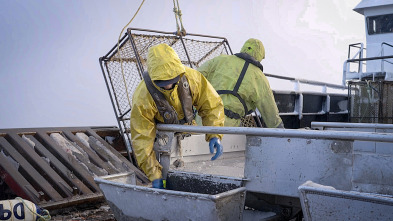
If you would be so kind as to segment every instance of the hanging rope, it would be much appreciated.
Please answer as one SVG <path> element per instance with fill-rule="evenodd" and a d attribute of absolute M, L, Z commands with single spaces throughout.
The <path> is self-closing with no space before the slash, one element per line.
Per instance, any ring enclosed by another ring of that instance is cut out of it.
<path fill-rule="evenodd" d="M 180 36 L 184 36 L 186 35 L 186 31 L 183 26 L 181 15 L 182 17 L 182 15 L 179 4 L 178 0 L 176 0 L 177 3 L 177 7 L 175 1 L 175 0 L 173 0 L 173 2 L 174 6 L 173 11 L 175 14 L 176 23 L 177 29 L 176 35 Z M 180 25 L 179 27 L 179 23 L 180 21 Z"/>
<path fill-rule="evenodd" d="M 121 71 L 123 80 L 125 86 L 128 102 L 131 109 L 132 106 L 128 90 L 128 88 L 124 73 L 123 64 L 122 56 L 121 55 L 119 46 L 121 37 L 125 29 L 129 26 L 140 10 L 142 6 L 145 1 L 146 0 L 143 0 L 138 9 L 135 13 L 133 17 L 132 18 L 122 30 L 119 36 L 117 46 L 118 55 L 118 59 L 120 60 Z"/>

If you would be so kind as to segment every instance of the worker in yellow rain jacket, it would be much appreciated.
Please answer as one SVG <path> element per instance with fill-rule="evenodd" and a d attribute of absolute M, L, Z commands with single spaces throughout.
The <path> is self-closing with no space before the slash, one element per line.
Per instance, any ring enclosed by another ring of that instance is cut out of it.
<path fill-rule="evenodd" d="M 272 128 L 284 128 L 278 109 L 275 102 L 273 94 L 268 81 L 266 77 L 263 73 L 263 67 L 260 63 L 265 56 L 265 48 L 260 40 L 251 38 L 246 41 L 241 49 L 240 53 L 233 55 L 221 55 L 210 60 L 201 65 L 198 69 L 210 82 L 220 95 L 223 101 L 225 110 L 225 126 L 240 126 L 242 117 L 250 113 L 257 108 L 261 114 L 263 120 L 267 127 Z"/>
<path fill-rule="evenodd" d="M 144 81 L 139 84 L 133 95 L 133 102 L 131 112 L 131 129 L 132 145 L 137 162 L 139 166 L 145 173 L 153 184 L 153 188 L 163 188 L 162 167 L 157 160 L 153 147 L 154 142 L 156 135 L 156 123 L 186 124 L 195 125 L 194 114 L 193 108 L 195 108 L 202 120 L 203 125 L 208 126 L 223 126 L 225 118 L 223 104 L 221 98 L 203 75 L 197 71 L 183 65 L 175 51 L 166 44 L 160 44 L 150 48 L 148 52 L 147 63 L 147 67 L 148 71 L 143 74 Z M 212 158 L 213 161 L 222 155 L 223 148 L 220 142 L 222 138 L 222 134 L 206 134 L 206 141 L 209 141 L 210 152 L 213 153 L 216 148 L 216 153 Z"/>

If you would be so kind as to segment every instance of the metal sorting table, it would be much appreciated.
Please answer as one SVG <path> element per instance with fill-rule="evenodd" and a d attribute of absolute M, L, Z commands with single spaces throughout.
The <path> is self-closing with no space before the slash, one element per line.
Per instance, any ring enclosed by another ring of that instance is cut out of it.
<path fill-rule="evenodd" d="M 245 195 L 246 190 L 243 186 L 243 180 L 238 178 L 225 177 L 183 172 L 175 172 L 169 171 L 167 178 L 167 189 L 156 189 L 144 186 L 135 185 L 134 179 L 135 174 L 129 173 L 97 177 L 94 179 L 103 193 L 117 220 L 189 220 L 242 220 L 244 207 Z"/>
<path fill-rule="evenodd" d="M 247 195 L 245 205 L 249 207 L 258 207 L 261 201 L 269 198 L 273 199 L 272 203 L 293 209 L 286 214 L 296 212 L 298 208 L 306 209 L 301 204 L 299 197 L 299 187 L 307 181 L 311 181 L 321 185 L 330 186 L 336 189 L 345 199 L 349 192 L 359 195 L 364 194 L 369 197 L 381 195 L 385 196 L 384 201 L 388 201 L 390 204 L 374 204 L 383 206 L 378 210 L 384 211 L 382 207 L 389 205 L 391 209 L 391 200 L 393 195 L 393 170 L 393 137 L 391 133 L 375 132 L 351 131 L 342 130 L 338 131 L 330 130 L 322 130 L 251 128 L 223 127 L 206 127 L 175 125 L 158 125 L 157 128 L 162 131 L 202 133 L 245 134 L 246 138 L 245 163 L 244 176 Z M 254 201 L 249 201 L 249 193 L 253 193 L 256 197 Z M 331 208 L 325 207 L 325 211 L 332 211 Z M 313 206 L 309 200 L 309 207 Z M 356 199 L 352 201 L 356 205 Z M 336 215 L 340 216 L 340 211 Z"/>

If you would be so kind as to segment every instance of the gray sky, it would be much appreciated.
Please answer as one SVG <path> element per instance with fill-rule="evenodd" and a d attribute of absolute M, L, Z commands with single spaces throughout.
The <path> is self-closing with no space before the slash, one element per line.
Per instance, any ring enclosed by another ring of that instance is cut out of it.
<path fill-rule="evenodd" d="M 0 128 L 60 127 L 73 126 L 113 126 L 117 124 L 99 64 L 98 58 L 106 54 L 116 43 L 121 30 L 128 23 L 142 1 L 132 0 L 22 0 L 0 0 L 0 51 Z M 364 17 L 352 10 L 361 0 L 331 0 L 327 1 L 307 0 L 230 0 L 223 1 L 200 0 L 179 0 L 184 26 L 188 33 L 212 35 L 226 37 L 234 53 L 239 51 L 243 43 L 249 38 L 258 38 L 264 43 L 266 51 L 266 59 L 262 61 L 265 72 L 274 74 L 340 84 L 342 76 L 342 68 L 348 52 L 348 45 L 352 43 L 365 42 L 364 31 Z M 176 31 L 172 0 L 146 0 L 130 27 L 166 31 Z M 271 80 L 272 89 L 289 90 L 293 88 L 282 88 L 282 83 Z"/>

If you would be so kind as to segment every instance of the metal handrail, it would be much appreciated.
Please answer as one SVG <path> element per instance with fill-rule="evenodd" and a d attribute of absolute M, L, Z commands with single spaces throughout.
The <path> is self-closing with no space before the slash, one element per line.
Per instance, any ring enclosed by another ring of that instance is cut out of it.
<path fill-rule="evenodd" d="M 347 86 L 343 85 L 340 85 L 323 82 L 311 80 L 296 78 L 283 76 L 266 73 L 264 73 L 265 76 L 284 80 L 288 80 L 293 81 L 296 83 L 301 83 L 318 86 L 328 87 L 338 89 L 347 89 Z M 326 90 L 325 88 L 325 92 L 326 94 Z"/>
<path fill-rule="evenodd" d="M 362 58 L 361 55 L 363 53 L 359 52 L 364 49 L 366 49 L 362 46 L 352 59 L 348 59 L 344 62 L 343 69 L 343 75 L 342 84 L 345 85 L 346 81 L 346 76 L 348 71 L 348 67 L 349 63 L 354 62 L 359 62 L 359 80 L 361 80 L 361 77 L 363 61 L 377 60 L 381 60 L 381 71 L 384 72 L 383 60 L 384 61 L 393 64 L 389 61 L 385 61 L 384 59 L 386 59 L 393 58 L 393 55 L 384 56 L 383 53 L 384 53 L 383 49 L 383 45 L 387 45 L 393 48 L 393 45 L 391 45 L 385 42 L 381 43 L 381 56 L 372 57 Z M 354 58 L 359 55 L 360 55 L 360 58 L 356 59 Z M 352 44 L 354 45 L 349 45 L 352 46 L 357 44 Z"/>
<path fill-rule="evenodd" d="M 345 83 L 346 78 L 346 74 L 349 68 L 349 63 L 352 62 L 353 59 L 358 56 L 361 60 L 363 57 L 363 50 L 366 50 L 366 48 L 364 48 L 364 44 L 362 43 L 357 43 L 353 44 L 350 44 L 349 47 L 348 53 L 348 57 L 347 61 L 344 62 L 343 69 L 343 74 L 342 85 L 346 85 L 346 81 Z M 351 48 L 351 47 L 360 48 L 350 60 Z M 359 63 L 358 72 L 361 73 L 362 73 L 363 66 L 363 62 L 362 61 L 358 61 Z M 359 44 L 360 46 L 360 47 L 358 46 Z"/>
<path fill-rule="evenodd" d="M 363 58 L 363 50 L 366 50 L 363 43 L 354 43 L 356 44 L 350 44 L 349 47 L 348 55 L 348 59 L 350 59 L 350 51 L 351 47 L 359 48 L 359 49 L 352 58 L 353 59 L 358 56 L 359 56 L 360 59 Z M 361 74 L 363 67 L 363 62 L 361 61 L 359 61 L 358 73 L 359 71 Z M 360 44 L 360 47 L 357 47 L 357 45 L 358 45 Z"/>
<path fill-rule="evenodd" d="M 393 45 L 391 45 L 385 42 L 382 42 L 381 45 L 381 56 L 384 56 L 384 47 L 382 46 L 386 45 L 389 46 L 393 48 Z M 385 61 L 383 58 L 381 61 L 381 71 L 384 71 L 384 62 L 389 62 L 387 63 L 393 64 L 393 63 L 389 61 Z"/>
<path fill-rule="evenodd" d="M 311 128 L 320 127 L 328 127 L 347 128 L 364 128 L 383 129 L 393 129 L 393 124 L 372 123 L 350 123 L 332 122 L 311 122 Z"/>
<path fill-rule="evenodd" d="M 390 56 L 385 56 L 371 57 L 359 59 L 352 59 L 346 60 L 349 62 L 364 61 L 373 60 L 377 60 L 389 58 L 393 58 L 393 55 L 388 55 Z"/>
<path fill-rule="evenodd" d="M 382 142 L 393 142 L 393 137 L 391 133 L 358 132 L 354 133 L 353 131 L 329 131 L 309 130 L 287 129 L 256 128 L 246 127 L 225 127 L 203 126 L 177 125 L 173 124 L 157 124 L 157 129 L 162 131 L 181 132 L 185 132 L 207 134 L 240 134 L 253 136 L 276 137 L 286 138 L 290 137 L 295 138 L 326 139 L 351 140 L 371 141 Z"/>
<path fill-rule="evenodd" d="M 365 61 L 374 60 L 380 60 L 384 61 L 382 60 L 389 58 L 393 58 L 393 55 L 388 55 L 390 56 L 383 56 L 375 57 L 371 57 L 359 59 L 350 59 L 346 61 L 348 62 Z M 359 74 L 359 80 L 361 80 L 361 74 Z M 346 75 L 346 70 L 345 73 L 343 77 L 347 76 Z M 374 79 L 374 74 L 376 73 L 373 73 L 373 81 Z M 343 83 L 345 80 L 345 78 L 343 78 Z M 383 71 L 383 69 L 380 70 Z M 363 72 L 358 72 L 361 73 Z"/>

